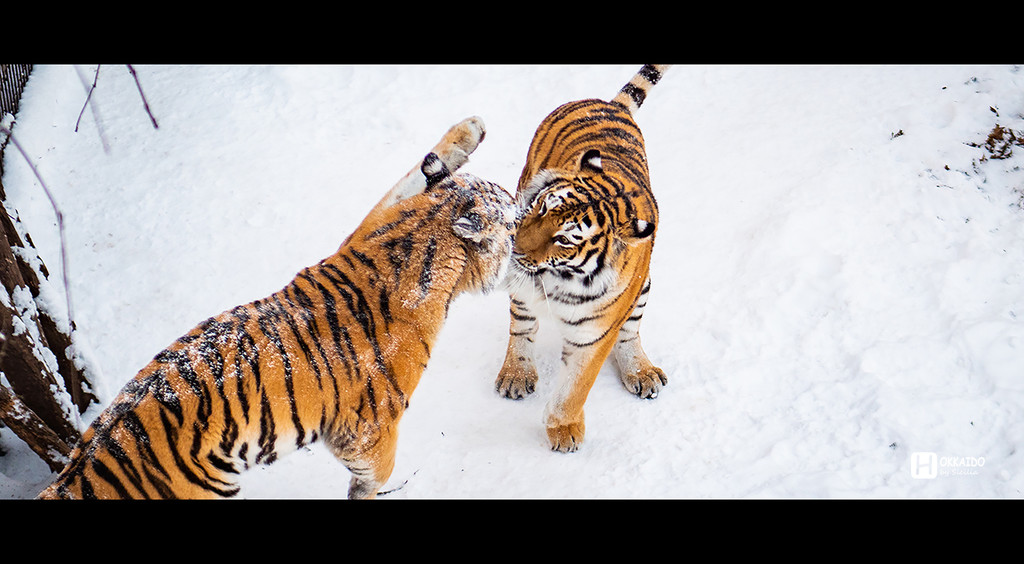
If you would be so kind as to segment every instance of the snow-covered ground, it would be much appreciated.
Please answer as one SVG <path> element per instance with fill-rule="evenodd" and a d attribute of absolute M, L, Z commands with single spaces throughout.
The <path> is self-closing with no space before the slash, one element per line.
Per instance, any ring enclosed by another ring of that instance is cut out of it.
<path fill-rule="evenodd" d="M 553 334 L 543 331 L 542 380 L 536 395 L 515 403 L 493 391 L 507 337 L 507 298 L 500 293 L 458 299 L 403 423 L 396 468 L 383 500 L 410 498 L 1021 498 L 1024 483 L 1024 353 L 1024 211 L 1020 206 L 1024 146 L 1007 159 L 990 159 L 981 144 L 997 124 L 1024 133 L 1024 68 L 1004 66 L 674 66 L 639 112 L 662 218 L 653 263 L 654 286 L 641 332 L 648 352 L 671 379 L 656 400 L 640 400 L 625 391 L 608 365 L 589 396 L 585 447 L 574 455 L 549 452 L 541 418 L 558 354 Z M 209 315 L 280 289 L 299 269 L 332 253 L 383 193 L 454 123 L 472 114 L 483 117 L 489 133 L 464 170 L 514 189 L 535 124 L 561 102 L 586 97 L 611 97 L 639 66 L 138 66 L 139 81 L 160 128 L 154 128 L 126 66 L 105 65 L 77 132 L 75 128 L 95 66 L 37 66 L 29 82 L 13 132 L 53 192 L 65 219 L 76 338 L 88 356 L 99 396 L 106 401 L 160 349 Z M 246 498 L 341 498 L 350 475 L 317 444 L 242 477 Z M 9 210 L 19 214 L 51 271 L 61 271 L 54 211 L 18 152 L 7 150 L 4 163 Z M 0 499 L 30 498 L 53 476 L 7 428 L 0 431 Z M 915 453 L 934 453 L 938 476 L 919 477 L 911 463 Z"/>

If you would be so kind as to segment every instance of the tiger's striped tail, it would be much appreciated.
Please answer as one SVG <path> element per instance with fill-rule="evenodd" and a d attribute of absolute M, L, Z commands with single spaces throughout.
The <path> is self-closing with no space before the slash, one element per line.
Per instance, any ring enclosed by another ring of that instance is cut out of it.
<path fill-rule="evenodd" d="M 621 89 L 612 100 L 613 103 L 618 103 L 628 108 L 631 114 L 635 114 L 644 101 L 650 88 L 657 84 L 665 72 L 671 65 L 648 65 L 643 66 Z"/>

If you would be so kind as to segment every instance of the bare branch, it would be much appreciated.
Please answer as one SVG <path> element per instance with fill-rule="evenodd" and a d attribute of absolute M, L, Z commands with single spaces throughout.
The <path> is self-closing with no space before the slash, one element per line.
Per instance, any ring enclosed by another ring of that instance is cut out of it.
<path fill-rule="evenodd" d="M 97 65 L 94 76 L 92 84 L 88 91 L 87 96 L 79 115 L 75 125 L 74 131 L 77 133 L 81 119 L 91 99 L 92 94 L 96 87 L 98 79 L 98 76 L 101 65 Z"/>
<path fill-rule="evenodd" d="M 68 332 L 74 326 L 73 321 L 71 293 L 69 281 L 67 262 L 66 240 L 63 217 L 54 197 L 34 165 L 11 131 L 0 125 L 0 133 L 4 133 L 19 151 L 25 161 L 33 172 L 50 202 L 55 214 L 59 231 L 61 262 L 62 279 L 65 290 L 68 324 Z"/>
<path fill-rule="evenodd" d="M 127 66 L 130 73 L 134 79 L 145 109 L 151 120 L 155 129 L 158 129 L 158 124 L 149 107 L 148 102 L 143 92 L 135 70 L 131 64 L 127 65 Z"/>

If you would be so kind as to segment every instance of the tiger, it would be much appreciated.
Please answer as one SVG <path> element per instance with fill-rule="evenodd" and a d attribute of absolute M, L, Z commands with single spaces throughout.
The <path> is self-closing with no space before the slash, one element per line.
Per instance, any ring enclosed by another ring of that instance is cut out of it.
<path fill-rule="evenodd" d="M 462 292 L 490 292 L 503 277 L 509 261 L 516 224 L 515 198 L 500 186 L 468 174 L 454 174 L 486 134 L 482 119 L 473 116 L 453 126 L 427 156 L 387 192 L 334 254 L 299 272 L 284 289 L 206 320 L 159 353 L 127 384 L 85 432 L 64 469 L 37 498 L 79 498 L 212 499 L 233 497 L 241 491 L 237 477 L 252 466 L 269 463 L 318 440 L 352 473 L 347 492 L 349 499 L 373 499 L 394 469 L 398 423 L 423 373 L 453 299 Z"/>
<path fill-rule="evenodd" d="M 510 296 L 510 327 L 506 355 L 495 382 L 496 391 L 505 398 L 520 399 L 534 392 L 538 381 L 534 338 L 539 328 L 538 313 L 551 314 L 563 341 L 557 384 L 544 409 L 544 424 L 552 451 L 576 452 L 585 438 L 584 403 L 607 356 L 614 356 L 625 389 L 642 398 L 655 398 L 668 381 L 665 372 L 652 364 L 641 345 L 638 331 L 651 286 L 650 263 L 659 218 L 657 204 L 651 189 L 644 141 L 634 116 L 653 85 L 658 82 L 669 65 L 645 65 L 610 100 L 586 99 L 562 104 L 543 119 L 533 137 L 517 187 L 519 222 L 509 274 L 504 284 Z"/>

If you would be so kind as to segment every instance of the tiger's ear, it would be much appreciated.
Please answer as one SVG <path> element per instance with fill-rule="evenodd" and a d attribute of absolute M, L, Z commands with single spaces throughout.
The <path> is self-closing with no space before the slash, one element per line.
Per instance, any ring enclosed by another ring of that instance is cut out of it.
<path fill-rule="evenodd" d="M 620 233 L 627 239 L 641 240 L 651 237 L 654 233 L 656 228 L 655 223 L 640 219 L 634 218 L 622 226 Z"/>
<path fill-rule="evenodd" d="M 452 225 L 454 233 L 461 238 L 478 242 L 483 238 L 484 224 L 484 220 L 477 212 L 470 212 L 455 219 Z"/>
<path fill-rule="evenodd" d="M 422 173 L 425 177 L 428 191 L 445 179 L 452 176 L 446 165 L 441 160 L 436 153 L 430 152 L 424 158 L 420 168 Z"/>
<path fill-rule="evenodd" d="M 583 154 L 580 163 L 580 170 L 585 172 L 598 173 L 604 172 L 601 161 L 601 152 L 597 149 L 590 149 Z"/>

